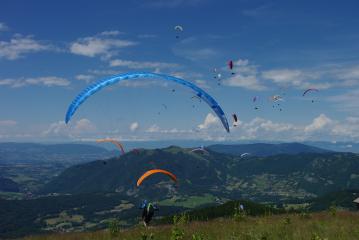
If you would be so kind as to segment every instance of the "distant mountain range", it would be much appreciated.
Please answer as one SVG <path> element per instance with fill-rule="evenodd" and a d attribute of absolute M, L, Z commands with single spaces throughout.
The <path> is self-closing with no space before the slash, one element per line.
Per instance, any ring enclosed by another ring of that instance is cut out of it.
<path fill-rule="evenodd" d="M 214 152 L 208 147 L 209 154 L 190 153 L 190 150 L 172 146 L 164 149 L 144 150 L 137 152 L 130 152 L 121 157 L 87 163 L 70 167 L 51 181 L 42 189 L 42 193 L 66 193 L 117 192 L 127 197 L 147 197 L 160 200 L 177 196 L 185 196 L 206 194 L 230 198 L 244 198 L 259 201 L 279 201 L 288 199 L 311 198 L 328 192 L 351 188 L 359 188 L 359 156 L 351 153 L 340 153 L 330 152 L 316 148 L 296 144 L 284 148 L 291 149 L 296 146 L 292 152 L 300 150 L 320 151 L 313 153 L 283 154 L 264 157 L 249 156 L 242 158 L 238 156 Z M 177 175 L 180 187 L 176 188 L 166 177 L 160 175 L 154 176 L 146 182 L 138 189 L 135 184 L 138 178 L 146 171 L 154 168 L 160 168 L 168 170 Z"/>
<path fill-rule="evenodd" d="M 259 143 L 247 144 L 225 145 L 221 144 L 211 145 L 206 148 L 216 152 L 234 155 L 240 156 L 241 154 L 248 153 L 254 156 L 271 156 L 281 154 L 290 154 L 290 155 L 302 153 L 327 153 L 332 151 L 298 143 L 282 143 L 278 144 Z"/>
<path fill-rule="evenodd" d="M 0 164 L 8 164 L 31 163 L 49 163 L 53 162 L 72 164 L 87 162 L 99 159 L 107 158 L 115 155 L 117 153 L 109 151 L 102 147 L 84 144 L 48 144 L 26 143 L 0 143 Z"/>

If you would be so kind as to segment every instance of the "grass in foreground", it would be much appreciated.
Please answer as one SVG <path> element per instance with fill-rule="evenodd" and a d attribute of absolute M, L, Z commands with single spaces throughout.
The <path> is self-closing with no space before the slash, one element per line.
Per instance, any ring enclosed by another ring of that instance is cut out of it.
<path fill-rule="evenodd" d="M 359 239 L 359 214 L 351 212 L 342 211 L 334 214 L 330 212 L 315 213 L 310 215 L 306 214 L 288 214 L 257 217 L 244 217 L 236 220 L 230 219 L 218 219 L 206 222 L 192 222 L 188 223 L 182 220 L 173 225 L 165 225 L 150 227 L 148 230 L 141 226 L 137 226 L 131 229 L 120 231 L 111 235 L 110 231 L 106 230 L 90 233 L 74 233 L 54 234 L 43 236 L 36 236 L 24 238 L 27 240 L 78 240 L 82 239 L 93 240 L 107 239 L 130 240 L 179 240 L 183 239 L 198 240 L 260 240 L 294 239 L 313 240 L 348 240 Z"/>

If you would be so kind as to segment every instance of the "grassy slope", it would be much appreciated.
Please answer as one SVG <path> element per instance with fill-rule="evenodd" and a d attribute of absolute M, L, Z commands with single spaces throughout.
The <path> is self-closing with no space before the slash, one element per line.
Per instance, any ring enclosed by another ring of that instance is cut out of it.
<path fill-rule="evenodd" d="M 210 240 L 241 239 L 309 239 L 319 240 L 326 239 L 339 239 L 346 240 L 359 239 L 359 213 L 347 212 L 343 211 L 338 213 L 334 216 L 326 212 L 317 213 L 307 217 L 291 214 L 277 215 L 257 217 L 248 217 L 238 222 L 231 219 L 224 219 L 222 218 L 206 222 L 192 222 L 187 224 L 179 225 L 178 228 L 183 229 L 185 234 L 183 239 L 193 239 L 192 234 L 202 235 L 202 239 Z M 154 226 L 146 230 L 141 226 L 136 226 L 131 229 L 123 231 L 116 237 L 111 237 L 108 231 L 101 231 L 89 233 L 79 233 L 57 234 L 42 236 L 27 237 L 26 240 L 40 240 L 87 239 L 91 240 L 106 239 L 116 239 L 139 240 L 144 233 L 148 235 L 153 234 L 155 240 L 167 240 L 171 239 L 171 233 L 173 226 L 170 225 Z"/>

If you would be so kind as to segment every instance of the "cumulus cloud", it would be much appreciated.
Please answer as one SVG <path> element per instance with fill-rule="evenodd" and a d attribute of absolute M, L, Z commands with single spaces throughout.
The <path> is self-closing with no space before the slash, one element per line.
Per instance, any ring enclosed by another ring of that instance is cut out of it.
<path fill-rule="evenodd" d="M 311 132 L 318 131 L 323 129 L 332 123 L 333 121 L 324 114 L 320 114 L 319 116 L 314 119 L 312 123 L 305 127 L 304 130 L 306 132 Z"/>
<path fill-rule="evenodd" d="M 54 49 L 49 45 L 45 44 L 37 40 L 35 40 L 32 36 L 28 36 L 16 35 L 9 41 L 0 41 L 0 59 L 3 58 L 10 60 L 14 60 L 19 58 L 24 57 L 25 54 L 32 53 L 49 50 Z"/>
<path fill-rule="evenodd" d="M 258 73 L 257 66 L 250 64 L 248 60 L 244 60 L 240 59 L 233 63 L 234 67 L 233 71 L 236 73 L 229 78 L 224 80 L 223 83 L 224 85 L 236 87 L 241 87 L 252 90 L 265 90 L 266 88 L 265 86 L 261 84 L 258 77 Z"/>
<path fill-rule="evenodd" d="M 133 122 L 132 124 L 131 122 L 130 129 L 132 132 L 138 130 L 139 128 L 139 123 L 137 122 Z"/>
<path fill-rule="evenodd" d="M 114 38 L 120 33 L 116 31 L 106 31 L 108 32 L 103 32 L 94 36 L 82 38 L 70 44 L 70 52 L 74 54 L 90 57 L 94 57 L 99 56 L 103 58 L 108 58 L 112 56 L 117 54 L 118 50 L 122 48 L 125 48 L 136 45 L 137 43 L 133 41 Z"/>
<path fill-rule="evenodd" d="M 14 79 L 10 78 L 6 79 L 0 79 L 0 86 L 8 86 L 13 88 L 17 88 L 22 87 L 33 85 L 40 85 L 48 87 L 63 87 L 68 86 L 70 85 L 70 81 L 64 78 L 52 76 L 45 76 L 47 77 L 27 78 L 22 78 Z"/>
<path fill-rule="evenodd" d="M 208 113 L 203 123 L 202 123 L 198 125 L 198 129 L 202 130 L 203 129 L 207 129 L 212 126 L 215 125 L 219 125 L 220 123 L 219 119 L 214 115 L 212 113 Z"/>

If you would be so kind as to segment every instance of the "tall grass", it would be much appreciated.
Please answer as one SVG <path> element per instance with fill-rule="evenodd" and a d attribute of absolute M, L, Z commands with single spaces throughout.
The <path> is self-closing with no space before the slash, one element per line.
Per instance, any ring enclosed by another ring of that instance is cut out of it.
<path fill-rule="evenodd" d="M 167 225 L 153 226 L 146 229 L 141 225 L 126 230 L 122 230 L 114 236 L 107 230 L 90 233 L 75 233 L 57 234 L 42 236 L 36 236 L 25 238 L 28 240 L 78 240 L 82 239 L 95 240 L 109 239 L 128 240 L 138 240 L 142 239 L 163 240 L 177 239 L 202 240 L 273 240 L 281 239 L 288 240 L 294 239 L 307 240 L 350 240 L 359 239 L 359 214 L 357 213 L 342 211 L 337 211 L 335 215 L 330 212 L 313 213 L 309 217 L 298 214 L 269 215 L 258 217 L 254 217 L 246 216 L 244 221 L 239 221 L 234 218 L 223 218 L 210 221 L 196 222 L 189 222 L 180 219 L 176 219 L 176 223 L 172 225 Z"/>

